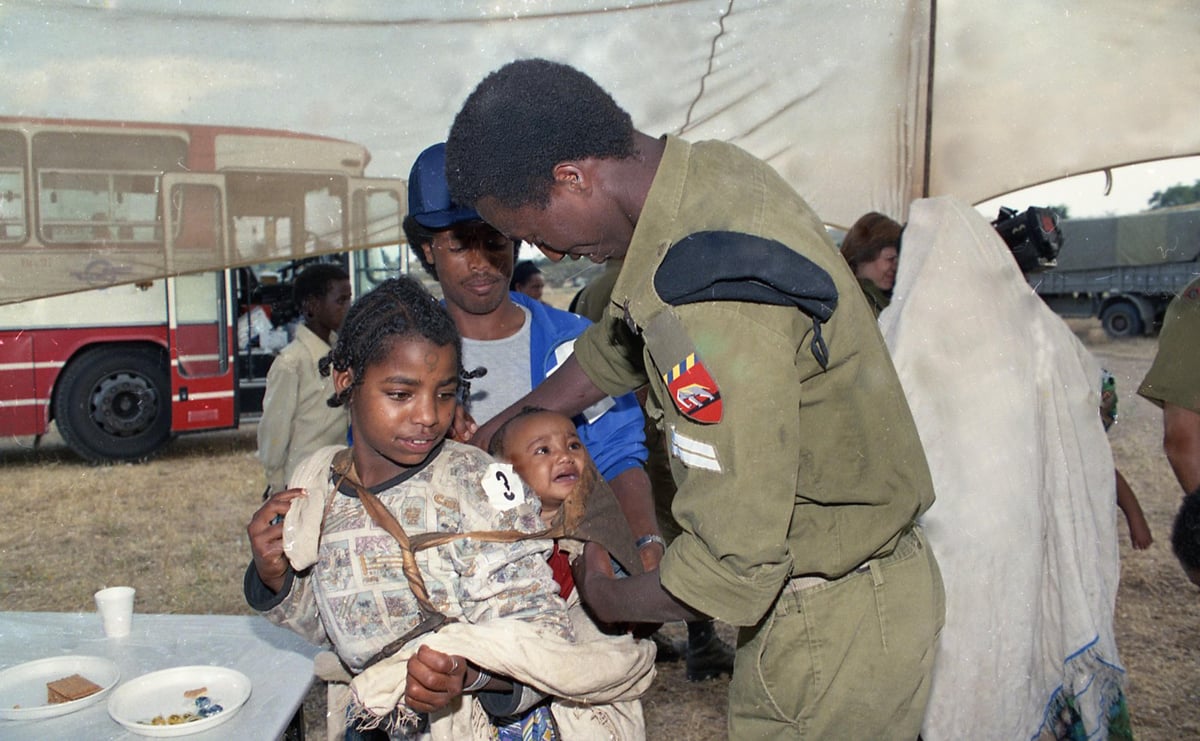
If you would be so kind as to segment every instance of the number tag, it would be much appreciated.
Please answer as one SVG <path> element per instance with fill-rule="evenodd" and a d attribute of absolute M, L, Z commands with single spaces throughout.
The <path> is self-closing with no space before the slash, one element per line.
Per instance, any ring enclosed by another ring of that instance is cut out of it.
<path fill-rule="evenodd" d="M 482 483 L 483 488 L 492 506 L 499 511 L 505 511 L 525 503 L 525 495 L 523 483 L 510 464 L 497 462 L 490 465 L 486 471 Z"/>

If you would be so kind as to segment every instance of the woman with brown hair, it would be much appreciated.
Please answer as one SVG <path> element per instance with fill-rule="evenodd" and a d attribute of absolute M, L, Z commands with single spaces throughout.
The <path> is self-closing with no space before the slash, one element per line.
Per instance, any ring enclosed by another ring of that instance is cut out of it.
<path fill-rule="evenodd" d="M 894 220 L 878 212 L 870 212 L 859 218 L 844 237 L 840 251 L 857 278 L 876 316 L 890 303 L 891 291 L 895 281 L 902 226 Z"/>

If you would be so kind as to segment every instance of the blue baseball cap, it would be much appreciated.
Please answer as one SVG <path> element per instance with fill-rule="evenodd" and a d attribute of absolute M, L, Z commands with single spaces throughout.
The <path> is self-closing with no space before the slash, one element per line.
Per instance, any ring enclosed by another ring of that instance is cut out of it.
<path fill-rule="evenodd" d="M 423 227 L 440 230 L 462 222 L 482 219 L 474 209 L 457 205 L 451 199 L 445 174 L 445 143 L 438 143 L 427 148 L 417 158 L 411 170 L 408 182 L 408 213 Z"/>

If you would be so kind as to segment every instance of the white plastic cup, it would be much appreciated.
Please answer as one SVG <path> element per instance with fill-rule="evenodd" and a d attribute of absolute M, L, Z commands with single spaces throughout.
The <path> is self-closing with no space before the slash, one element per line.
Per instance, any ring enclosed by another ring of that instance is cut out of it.
<path fill-rule="evenodd" d="M 123 637 L 130 635 L 135 589 L 127 586 L 119 586 L 102 589 L 96 592 L 94 596 L 97 609 L 102 619 L 105 636 L 113 638 Z"/>

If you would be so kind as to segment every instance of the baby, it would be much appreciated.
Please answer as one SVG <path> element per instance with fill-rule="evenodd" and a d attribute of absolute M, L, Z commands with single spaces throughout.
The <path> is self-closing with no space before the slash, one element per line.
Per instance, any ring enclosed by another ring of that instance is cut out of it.
<path fill-rule="evenodd" d="M 536 407 L 526 407 L 501 427 L 492 438 L 489 451 L 494 457 L 510 463 L 526 484 L 534 491 L 541 501 L 543 522 L 550 526 L 592 461 L 571 419 L 560 413 Z"/>
<path fill-rule="evenodd" d="M 571 419 L 561 413 L 537 407 L 526 407 L 500 427 L 492 437 L 488 451 L 499 460 L 507 462 L 540 500 L 542 521 L 550 528 L 561 522 L 566 524 L 568 531 L 589 536 L 579 538 L 599 541 L 613 555 L 612 564 L 615 575 L 624 576 L 630 572 L 621 567 L 632 559 L 641 565 L 632 549 L 633 537 L 623 517 L 600 515 L 612 494 L 595 471 L 595 466 Z M 569 598 L 574 588 L 568 555 L 560 549 L 560 540 L 556 540 L 554 548 L 548 559 L 560 588 L 560 597 Z"/>

